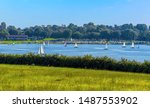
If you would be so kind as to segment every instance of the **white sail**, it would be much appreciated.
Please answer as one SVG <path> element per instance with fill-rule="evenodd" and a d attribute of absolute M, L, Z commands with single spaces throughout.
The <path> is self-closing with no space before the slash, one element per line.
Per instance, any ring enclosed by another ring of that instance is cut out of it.
<path fill-rule="evenodd" d="M 43 43 L 44 47 L 46 45 L 44 41 Z"/>
<path fill-rule="evenodd" d="M 75 42 L 74 48 L 78 48 L 78 44 L 76 43 Z"/>
<path fill-rule="evenodd" d="M 135 48 L 135 45 L 133 41 L 131 47 L 131 48 Z"/>
<path fill-rule="evenodd" d="M 65 41 L 64 46 L 67 47 L 67 42 L 66 43 Z"/>
<path fill-rule="evenodd" d="M 39 48 L 38 54 L 40 55 L 41 53 L 41 49 Z"/>
<path fill-rule="evenodd" d="M 106 44 L 104 50 L 108 50 L 108 44 Z"/>
<path fill-rule="evenodd" d="M 46 53 L 45 52 L 43 46 L 41 45 L 39 49 L 38 54 L 42 55 Z"/>
<path fill-rule="evenodd" d="M 41 54 L 45 54 L 43 46 L 41 46 Z"/>
<path fill-rule="evenodd" d="M 126 47 L 126 43 L 124 42 L 122 47 L 125 48 Z"/>

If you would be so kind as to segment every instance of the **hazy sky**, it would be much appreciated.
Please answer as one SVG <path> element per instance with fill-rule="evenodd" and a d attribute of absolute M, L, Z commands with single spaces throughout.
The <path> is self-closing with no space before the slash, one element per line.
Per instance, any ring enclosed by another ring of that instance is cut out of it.
<path fill-rule="evenodd" d="M 0 22 L 5 21 L 9 25 L 14 25 L 18 27 L 24 27 L 38 25 L 46 25 L 51 24 L 51 25 L 55 24 L 59 25 L 64 24 L 75 23 L 73 24 L 81 25 L 84 23 L 93 22 L 96 24 L 105 24 L 112 25 L 116 24 L 120 25 L 126 23 L 131 23 L 135 24 L 140 23 L 145 23 L 150 26 L 150 0 L 0 0 Z"/>

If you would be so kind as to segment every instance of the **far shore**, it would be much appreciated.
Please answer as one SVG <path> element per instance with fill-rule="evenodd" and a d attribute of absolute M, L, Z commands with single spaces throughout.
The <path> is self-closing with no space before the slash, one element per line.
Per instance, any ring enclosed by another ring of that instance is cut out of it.
<path fill-rule="evenodd" d="M 126 44 L 130 44 L 133 42 L 131 41 L 107 41 L 107 42 L 103 40 L 98 40 L 100 41 L 96 40 L 91 40 L 93 41 L 89 40 L 72 40 L 74 41 L 66 40 L 43 40 L 29 41 L 31 40 L 23 41 L 12 41 L 6 40 L 8 41 L 0 41 L 0 44 L 41 44 L 45 43 L 46 44 L 64 44 L 66 42 L 68 44 L 72 44 L 76 43 L 81 44 L 107 44 L 105 43 L 112 44 L 123 44 L 123 42 L 126 42 Z M 150 42 L 146 41 L 134 41 L 136 45 L 137 44 L 143 44 L 150 45 Z"/>

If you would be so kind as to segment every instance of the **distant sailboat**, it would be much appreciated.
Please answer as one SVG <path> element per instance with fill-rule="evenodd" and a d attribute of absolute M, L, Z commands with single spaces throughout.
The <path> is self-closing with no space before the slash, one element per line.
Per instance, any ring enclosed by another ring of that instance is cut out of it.
<path fill-rule="evenodd" d="M 64 47 L 67 47 L 67 42 L 65 42 L 64 45 Z"/>
<path fill-rule="evenodd" d="M 131 48 L 135 48 L 135 45 L 133 41 L 131 47 Z"/>
<path fill-rule="evenodd" d="M 126 47 L 126 43 L 124 42 L 122 46 L 122 48 L 125 48 Z"/>
<path fill-rule="evenodd" d="M 43 46 L 44 45 L 41 45 L 38 52 L 39 55 L 44 55 L 45 53 Z"/>
<path fill-rule="evenodd" d="M 73 41 L 72 37 L 71 39 L 71 43 Z"/>
<path fill-rule="evenodd" d="M 78 48 L 78 44 L 76 43 L 75 42 L 74 48 Z"/>
<path fill-rule="evenodd" d="M 108 44 L 106 43 L 104 50 L 108 50 Z"/>
<path fill-rule="evenodd" d="M 46 45 L 44 41 L 43 43 L 44 47 Z"/>

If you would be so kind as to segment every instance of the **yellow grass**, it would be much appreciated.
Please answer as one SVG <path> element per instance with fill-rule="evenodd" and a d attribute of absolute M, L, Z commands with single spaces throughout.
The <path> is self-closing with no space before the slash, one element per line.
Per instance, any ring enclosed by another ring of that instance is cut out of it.
<path fill-rule="evenodd" d="M 18 90 L 25 91 L 40 91 L 69 91 L 99 91 L 119 91 L 126 91 L 130 90 L 134 91 L 136 90 L 141 91 L 150 90 L 150 75 L 146 74 L 142 74 L 128 73 L 109 71 L 103 70 L 96 70 L 82 69 L 66 68 L 46 67 L 37 66 L 9 65 L 0 65 L 0 90 L 3 91 L 11 91 L 9 90 L 18 91 Z"/>

